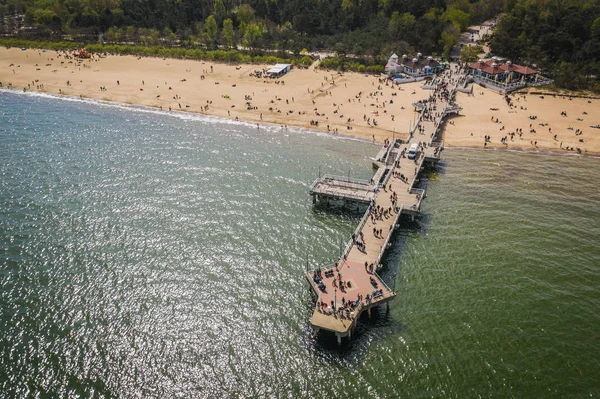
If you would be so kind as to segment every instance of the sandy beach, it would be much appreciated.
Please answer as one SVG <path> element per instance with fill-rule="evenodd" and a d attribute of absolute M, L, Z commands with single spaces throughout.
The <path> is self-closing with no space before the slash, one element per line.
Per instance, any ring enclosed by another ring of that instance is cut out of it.
<path fill-rule="evenodd" d="M 294 69 L 280 80 L 252 76 L 253 72 L 271 67 L 267 65 L 229 65 L 198 61 L 122 56 L 109 56 L 84 60 L 66 58 L 62 52 L 0 48 L 0 81 L 3 87 L 155 107 L 165 111 L 187 111 L 252 122 L 311 128 L 381 142 L 387 138 L 404 137 L 417 116 L 412 103 L 428 96 L 430 91 L 422 89 L 420 82 L 398 86 L 379 82 L 378 77 L 362 74 L 329 72 L 314 68 Z M 449 119 L 445 127 L 444 146 L 484 148 L 485 136 L 490 138 L 485 148 L 549 152 L 577 153 L 577 147 L 584 154 L 600 154 L 600 130 L 589 127 L 600 123 L 600 100 L 532 95 L 520 93 L 510 95 L 511 106 L 502 95 L 476 85 L 472 95 L 458 93 L 456 101 L 464 108 L 460 115 Z"/>
<path fill-rule="evenodd" d="M 417 83 L 398 87 L 379 83 L 377 77 L 353 73 L 338 74 L 313 68 L 292 70 L 280 80 L 249 76 L 254 72 L 271 67 L 267 65 L 230 65 L 196 61 L 125 56 L 110 56 L 85 60 L 66 59 L 53 51 L 10 49 L 1 48 L 0 53 L 0 80 L 5 88 L 10 83 L 14 89 L 29 90 L 160 108 L 166 111 L 186 111 L 254 122 L 303 127 L 328 131 L 332 134 L 345 134 L 381 142 L 387 138 L 392 139 L 395 134 L 404 136 L 418 115 L 410 104 L 428 95 Z"/>
<path fill-rule="evenodd" d="M 499 149 L 555 152 L 564 153 L 577 153 L 577 147 L 583 154 L 594 155 L 600 154 L 600 130 L 589 127 L 600 123 L 600 100 L 581 98 L 569 98 L 560 96 L 536 95 L 523 92 L 509 94 L 512 106 L 508 104 L 503 95 L 475 85 L 472 96 L 458 92 L 456 100 L 463 108 L 460 115 L 450 118 L 445 127 L 444 144 L 449 147 L 469 147 L 484 148 L 485 136 L 489 136 L 490 140 L 485 147 Z M 501 142 L 502 137 L 507 137 L 506 142 Z"/>

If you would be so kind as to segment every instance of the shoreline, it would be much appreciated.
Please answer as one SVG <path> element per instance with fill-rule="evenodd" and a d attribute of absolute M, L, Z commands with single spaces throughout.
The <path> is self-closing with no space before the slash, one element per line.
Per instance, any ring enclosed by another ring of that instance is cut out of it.
<path fill-rule="evenodd" d="M 14 89 L 95 99 L 133 105 L 141 105 L 164 110 L 192 112 L 203 115 L 212 115 L 234 120 L 238 119 L 253 123 L 266 123 L 318 130 L 334 135 L 344 135 L 372 139 L 380 143 L 395 136 L 407 136 L 409 123 L 417 117 L 411 104 L 422 97 L 415 94 L 422 89 L 416 85 L 397 88 L 378 81 L 378 77 L 355 73 L 340 73 L 316 69 L 294 69 L 279 80 L 257 77 L 255 73 L 267 69 L 267 65 L 233 65 L 199 61 L 112 55 L 100 58 L 82 60 L 73 58 L 64 52 L 11 49 L 0 48 L 0 58 L 8 63 L 0 66 L 0 80 L 6 88 L 10 83 Z M 387 104 L 387 99 L 393 99 L 396 104 Z M 411 88 L 414 95 L 404 96 Z"/>
<path fill-rule="evenodd" d="M 589 152 L 580 154 L 576 152 L 569 152 L 557 151 L 549 149 L 544 149 L 540 151 L 536 151 L 519 148 L 487 147 L 488 148 L 469 146 L 444 146 L 445 149 L 454 150 L 467 150 L 472 151 L 495 152 L 508 152 L 513 153 L 530 155 L 551 156 L 563 156 L 582 157 L 596 158 L 600 159 L 600 153 L 593 153 Z"/>
<path fill-rule="evenodd" d="M 371 75 L 332 72 L 312 67 L 308 69 L 294 69 L 279 80 L 256 77 L 256 72 L 261 72 L 261 66 L 220 64 L 200 61 L 112 55 L 83 60 L 74 58 L 64 52 L 0 48 L 0 81 L 5 90 L 10 83 L 14 92 L 27 92 L 74 100 L 95 101 L 130 107 L 143 107 L 156 112 L 219 118 L 224 122 L 269 125 L 273 128 L 304 129 L 330 136 L 380 144 L 395 137 L 405 139 L 418 114 L 412 104 L 429 96 L 430 91 L 422 88 L 420 82 L 395 85 Z M 450 117 L 442 127 L 445 148 L 461 148 L 484 149 L 485 136 L 490 138 L 485 149 L 504 151 L 576 155 L 578 147 L 584 156 L 598 156 L 600 152 L 600 130 L 589 127 L 600 123 L 600 109 L 595 108 L 600 100 L 568 97 L 559 94 L 537 95 L 515 92 L 508 97 L 475 85 L 472 94 L 457 93 L 456 101 L 463 109 L 458 116 Z"/>
<path fill-rule="evenodd" d="M 155 107 L 143 105 L 118 102 L 99 99 L 88 97 L 79 97 L 62 94 L 56 94 L 44 92 L 32 91 L 22 92 L 24 91 L 13 88 L 0 87 L 0 93 L 5 92 L 16 95 L 28 96 L 83 103 L 93 105 L 99 105 L 124 109 L 128 111 L 135 111 L 139 112 L 150 113 L 161 116 L 168 116 L 181 119 L 186 119 L 190 117 L 195 118 L 199 121 L 206 122 L 216 121 L 220 123 L 243 126 L 253 128 L 257 127 L 254 122 L 241 119 L 237 120 L 225 117 L 215 115 L 183 110 L 165 111 Z M 379 146 L 380 143 L 376 143 L 364 137 L 346 134 L 332 135 L 319 129 L 309 128 L 301 126 L 292 125 L 287 127 L 287 132 L 294 132 L 318 135 L 335 139 L 353 141 Z M 281 125 L 263 121 L 259 127 L 268 131 L 281 131 Z"/>
<path fill-rule="evenodd" d="M 111 107 L 122 108 L 131 111 L 147 112 L 162 116 L 169 116 L 177 118 L 192 117 L 197 117 L 204 122 L 209 122 L 212 120 L 216 120 L 220 123 L 230 124 L 251 127 L 255 127 L 254 123 L 244 120 L 236 120 L 208 114 L 204 114 L 191 111 L 172 111 L 170 112 L 143 105 L 122 103 L 91 98 L 82 98 L 72 96 L 33 91 L 24 92 L 14 88 L 0 88 L 0 93 L 7 92 L 16 95 L 34 96 L 67 101 L 80 102 L 95 105 L 103 105 Z M 457 151 L 458 150 L 502 152 L 507 152 L 532 155 L 585 157 L 597 158 L 600 159 L 600 153 L 591 152 L 579 154 L 575 152 L 566 152 L 549 149 L 541 149 L 537 151 L 529 149 L 519 148 L 506 148 L 498 146 L 492 146 L 485 148 L 473 146 L 463 146 L 447 145 L 443 144 L 445 149 Z M 355 141 L 367 144 L 376 145 L 380 144 L 361 136 L 355 136 L 344 133 L 339 135 L 332 135 L 319 129 L 308 128 L 299 126 L 288 126 L 288 131 L 306 134 L 314 134 L 341 140 Z M 260 127 L 270 131 L 281 131 L 281 126 L 263 121 Z"/>

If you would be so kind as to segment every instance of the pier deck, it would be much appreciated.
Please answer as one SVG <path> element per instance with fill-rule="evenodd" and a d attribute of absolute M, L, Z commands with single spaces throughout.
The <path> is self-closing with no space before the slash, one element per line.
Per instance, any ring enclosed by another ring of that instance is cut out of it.
<path fill-rule="evenodd" d="M 368 181 L 329 175 L 328 175 L 316 180 L 311 187 L 310 190 L 311 195 L 320 195 L 335 199 L 339 198 L 343 198 L 362 203 L 368 204 L 375 199 L 375 192 L 377 187 Z"/>
<path fill-rule="evenodd" d="M 364 242 L 364 248 L 359 248 L 354 239 L 349 242 L 339 260 L 332 265 L 308 272 L 304 275 L 317 296 L 317 303 L 310 321 L 313 331 L 325 330 L 335 333 L 340 344 L 342 337 L 350 337 L 357 320 L 363 311 L 367 310 L 369 314 L 372 307 L 387 303 L 395 297 L 396 293 L 387 286 L 377 273 L 381 266 L 381 261 L 401 214 L 415 214 L 419 212 L 422 199 L 425 194 L 424 190 L 414 188 L 424 162 L 437 160 L 443 147 L 439 141 L 438 133 L 440 124 L 449 113 L 456 113 L 461 110 L 453 102 L 456 87 L 454 87 L 447 100 L 438 98 L 433 102 L 435 92 L 431 94 L 428 103 L 423 104 L 419 119 L 405 144 L 396 139 L 388 148 L 382 149 L 373 163 L 378 169 L 373 179 L 369 182 L 331 176 L 318 179 L 311 187 L 310 193 L 316 201 L 317 197 L 333 198 L 369 204 L 389 210 L 388 214 L 378 219 L 371 217 L 368 209 L 361 220 L 354 234 L 357 240 Z M 405 154 L 410 146 L 411 141 L 422 143 L 423 147 L 415 160 L 408 159 Z M 357 305 L 340 310 L 349 301 Z M 392 201 L 393 192 L 398 197 L 395 206 Z M 344 283 L 344 289 L 339 286 L 340 278 Z M 439 110 L 439 116 L 435 116 L 434 110 Z M 431 117 L 423 117 L 427 111 Z M 375 234 L 375 230 L 380 230 L 382 234 Z"/>

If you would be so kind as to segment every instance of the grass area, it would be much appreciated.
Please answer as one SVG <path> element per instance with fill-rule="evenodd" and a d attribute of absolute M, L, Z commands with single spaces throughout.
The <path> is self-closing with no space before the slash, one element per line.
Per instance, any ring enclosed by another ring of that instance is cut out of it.
<path fill-rule="evenodd" d="M 385 68 L 384 65 L 378 64 L 365 64 L 365 60 L 358 60 L 339 57 L 329 57 L 331 58 L 326 58 L 320 61 L 319 67 L 322 69 L 331 69 L 341 71 L 349 71 L 363 73 L 379 74 L 385 72 Z"/>

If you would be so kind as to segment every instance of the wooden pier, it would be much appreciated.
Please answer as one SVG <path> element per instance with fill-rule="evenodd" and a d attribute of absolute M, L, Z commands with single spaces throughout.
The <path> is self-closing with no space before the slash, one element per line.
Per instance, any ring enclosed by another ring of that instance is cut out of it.
<path fill-rule="evenodd" d="M 351 338 L 352 332 L 361 314 L 366 310 L 370 318 L 372 307 L 388 304 L 396 295 L 377 273 L 382 267 L 381 262 L 393 233 L 398 226 L 400 216 L 405 213 L 413 217 L 419 213 L 422 200 L 426 197 L 424 190 L 415 188 L 419 174 L 425 163 L 436 163 L 443 148 L 439 135 L 440 126 L 448 114 L 460 112 L 460 108 L 454 102 L 455 86 L 446 100 L 435 99 L 434 91 L 426 101 L 418 103 L 419 118 L 409 133 L 407 140 L 396 139 L 380 151 L 373 163 L 377 171 L 370 181 L 327 175 L 316 180 L 309 189 L 315 203 L 331 201 L 369 206 L 338 261 L 305 273 L 305 277 L 317 297 L 316 305 L 309 323 L 316 334 L 323 329 L 335 334 L 340 345 L 343 337 Z M 420 151 L 416 159 L 409 159 L 406 154 L 412 142 L 420 142 Z M 386 211 L 381 216 L 373 218 L 373 211 L 378 208 Z"/>

